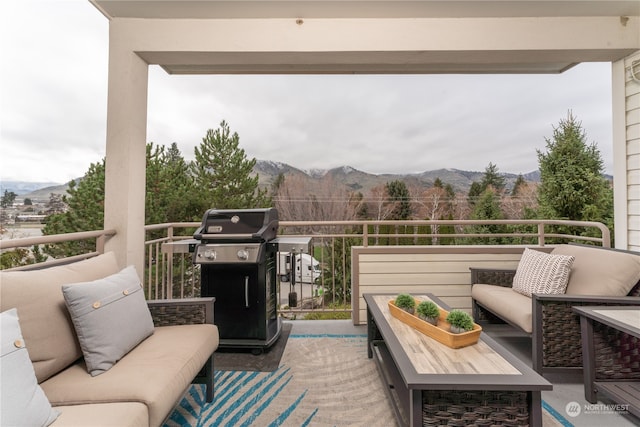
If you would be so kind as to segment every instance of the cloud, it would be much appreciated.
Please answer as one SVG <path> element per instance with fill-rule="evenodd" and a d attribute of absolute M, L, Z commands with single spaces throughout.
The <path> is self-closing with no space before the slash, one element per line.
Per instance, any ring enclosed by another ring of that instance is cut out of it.
<path fill-rule="evenodd" d="M 176 141 L 185 158 L 192 159 L 194 150 L 209 129 L 218 127 L 223 118 L 240 137 L 240 144 L 249 157 L 284 162 L 303 169 L 326 168 L 348 165 L 372 173 L 418 172 L 447 167 L 482 171 L 492 161 L 502 172 L 525 173 L 538 168 L 536 150 L 545 150 L 545 137 L 551 137 L 553 129 L 570 109 L 581 120 L 590 142 L 597 142 L 607 171 L 612 171 L 611 64 L 582 64 L 560 75 L 256 75 L 169 76 L 157 66 L 150 67 L 149 80 L 147 141 L 167 145 Z M 90 164 L 102 160 L 105 150 L 107 89 L 108 21 L 86 0 L 10 2 L 2 8 L 2 59 L 4 64 L 2 75 L 2 141 L 1 179 L 65 182 L 86 172 Z"/>

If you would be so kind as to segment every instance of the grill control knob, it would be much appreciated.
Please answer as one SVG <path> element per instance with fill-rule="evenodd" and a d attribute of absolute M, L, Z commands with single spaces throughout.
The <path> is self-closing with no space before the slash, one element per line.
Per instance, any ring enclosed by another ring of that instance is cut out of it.
<path fill-rule="evenodd" d="M 204 255 L 204 257 L 210 260 L 215 260 L 216 258 L 216 252 L 213 250 L 205 250 Z"/>
<path fill-rule="evenodd" d="M 237 255 L 239 260 L 247 260 L 249 256 L 247 250 L 241 249 L 242 250 L 238 250 Z"/>

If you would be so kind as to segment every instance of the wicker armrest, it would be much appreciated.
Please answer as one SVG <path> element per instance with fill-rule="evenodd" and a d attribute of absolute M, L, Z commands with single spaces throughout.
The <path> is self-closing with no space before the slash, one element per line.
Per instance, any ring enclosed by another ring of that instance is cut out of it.
<path fill-rule="evenodd" d="M 470 268 L 471 274 L 471 284 L 475 284 L 479 283 L 507 287 L 511 287 L 512 285 L 516 270 L 514 269 L 499 269 L 477 268 Z"/>
<path fill-rule="evenodd" d="M 214 324 L 214 307 L 215 297 L 209 297 L 207 298 L 173 299 L 157 300 L 151 300 L 147 301 L 155 326 L 183 325 L 188 324 L 203 324 L 205 323 Z"/>
<path fill-rule="evenodd" d="M 533 325 L 532 340 L 532 349 L 533 367 L 539 373 L 551 369 L 582 369 L 582 353 L 579 317 L 573 312 L 572 307 L 582 305 L 640 305 L 640 297 L 617 297 L 570 295 L 564 294 L 552 295 L 532 294 L 532 321 Z"/>

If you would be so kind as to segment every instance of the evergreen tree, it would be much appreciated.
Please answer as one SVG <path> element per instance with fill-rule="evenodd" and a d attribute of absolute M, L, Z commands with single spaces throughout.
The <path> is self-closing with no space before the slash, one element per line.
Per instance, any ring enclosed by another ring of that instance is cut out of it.
<path fill-rule="evenodd" d="M 499 174 L 497 166 L 490 162 L 486 168 L 480 183 L 474 181 L 471 186 L 468 195 L 468 201 L 471 207 L 473 208 L 486 190 L 490 188 L 494 189 L 498 193 L 502 193 L 505 187 L 505 178 Z"/>
<path fill-rule="evenodd" d="M 237 133 L 232 134 L 227 123 L 223 120 L 220 124 L 220 128 L 215 130 L 209 129 L 200 146 L 195 148 L 195 160 L 192 164 L 192 170 L 200 199 L 201 210 L 203 211 L 209 208 L 228 209 L 265 207 L 270 206 L 271 202 L 266 195 L 266 190 L 258 189 L 258 176 L 251 176 L 256 159 L 247 159 L 244 149 L 239 148 L 239 137 Z"/>
<path fill-rule="evenodd" d="M 517 196 L 518 192 L 521 188 L 523 186 L 527 183 L 522 175 L 523 174 L 519 174 L 517 178 L 513 188 L 511 192 L 511 196 Z"/>
<path fill-rule="evenodd" d="M 499 174 L 497 166 L 490 162 L 486 169 L 480 184 L 483 193 L 487 188 L 492 187 L 499 193 L 503 191 L 505 187 L 505 178 Z"/>
<path fill-rule="evenodd" d="M 54 214 L 47 217 L 47 221 L 42 231 L 43 235 L 62 234 L 83 231 L 99 230 L 104 228 L 104 198 L 105 164 L 104 158 L 101 162 L 90 165 L 89 169 L 81 180 L 77 182 L 73 180 L 69 182 L 68 195 L 63 196 L 62 202 L 69 207 L 66 212 Z M 44 251 L 55 258 L 71 256 L 95 250 L 95 239 L 88 240 L 67 242 L 58 244 L 46 245 Z"/>
<path fill-rule="evenodd" d="M 399 180 L 395 180 L 386 184 L 385 188 L 389 198 L 395 205 L 393 212 L 390 219 L 399 220 L 405 220 L 411 218 L 411 203 L 408 189 L 405 183 Z"/>
<path fill-rule="evenodd" d="M 470 206 L 473 208 L 477 202 L 479 198 L 483 192 L 484 191 L 480 183 L 474 181 L 471 185 L 469 190 L 467 199 Z"/>
<path fill-rule="evenodd" d="M 17 196 L 15 192 L 7 190 L 5 190 L 3 196 L 0 197 L 0 207 L 5 208 L 7 208 L 11 206 L 15 200 Z"/>
<path fill-rule="evenodd" d="M 539 166 L 541 174 L 541 182 L 538 193 L 539 215 L 543 218 L 596 221 L 612 225 L 613 211 L 613 194 L 610 184 L 603 176 L 603 162 L 595 143 L 587 144 L 586 135 L 580 122 L 569 112 L 566 119 L 561 120 L 558 127 L 554 127 L 552 139 L 545 138 L 547 150 L 545 154 L 538 149 Z"/>
<path fill-rule="evenodd" d="M 395 180 L 384 185 L 389 200 L 393 207 L 390 215 L 388 219 L 393 220 L 407 220 L 412 216 L 411 199 L 410 194 L 405 182 L 399 180 Z M 391 225 L 381 226 L 381 232 L 384 234 L 406 234 L 412 231 L 405 226 Z M 412 239 L 401 239 L 397 237 L 395 239 L 396 244 L 412 244 Z"/>
<path fill-rule="evenodd" d="M 500 207 L 500 197 L 493 188 L 487 188 L 480 196 L 477 201 L 471 214 L 471 219 L 476 220 L 492 220 L 503 219 L 504 217 Z M 474 225 L 469 228 L 469 233 L 484 234 L 506 233 L 506 228 L 504 225 L 494 224 L 485 224 L 483 225 Z M 469 243 L 476 244 L 502 244 L 506 243 L 506 239 L 498 236 L 492 237 L 474 237 L 469 239 Z"/>
<path fill-rule="evenodd" d="M 204 211 L 197 204 L 197 193 L 194 189 L 188 166 L 180 154 L 175 143 L 169 149 L 149 143 L 146 148 L 147 152 L 145 215 L 145 224 L 151 224 L 200 220 Z M 66 211 L 55 213 L 47 217 L 47 222 L 43 230 L 44 235 L 59 234 L 104 229 L 104 198 L 105 164 L 104 159 L 101 163 L 91 164 L 83 178 L 69 183 L 68 195 L 63 196 L 61 203 L 52 197 L 51 206 L 67 205 Z M 49 245 L 45 246 L 45 252 L 53 257 L 68 256 L 94 251 L 95 240 Z"/>
<path fill-rule="evenodd" d="M 146 224 L 156 224 L 169 222 L 192 221 L 200 220 L 203 213 L 197 203 L 197 191 L 194 186 L 193 180 L 190 175 L 189 168 L 178 148 L 176 143 L 172 143 L 169 149 L 149 143 L 146 148 L 147 152 L 146 169 L 146 183 L 145 220 Z"/>

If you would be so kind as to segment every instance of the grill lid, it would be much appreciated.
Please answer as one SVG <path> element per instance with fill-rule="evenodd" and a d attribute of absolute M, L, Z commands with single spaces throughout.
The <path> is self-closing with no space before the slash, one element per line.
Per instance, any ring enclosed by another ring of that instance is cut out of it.
<path fill-rule="evenodd" d="M 193 236 L 196 239 L 202 241 L 239 241 L 258 242 L 269 241 L 276 237 L 279 223 L 277 210 L 274 208 L 264 208 L 260 209 L 249 209 L 231 210 L 211 209 L 206 211 L 203 217 L 202 224 L 195 232 Z"/>

